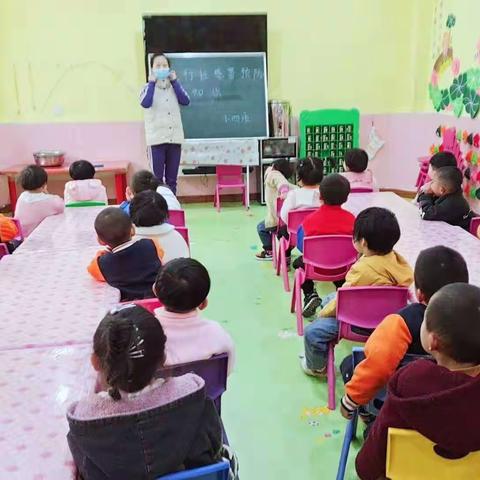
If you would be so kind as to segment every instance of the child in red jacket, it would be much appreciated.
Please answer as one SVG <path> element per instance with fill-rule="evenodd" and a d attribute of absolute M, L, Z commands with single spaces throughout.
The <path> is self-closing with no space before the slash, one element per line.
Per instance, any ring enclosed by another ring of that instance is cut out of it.
<path fill-rule="evenodd" d="M 320 197 L 322 203 L 318 210 L 306 217 L 298 232 L 297 248 L 303 252 L 303 238 L 309 236 L 332 235 L 352 235 L 355 221 L 355 216 L 351 213 L 340 206 L 347 201 L 350 190 L 350 183 L 346 178 L 339 174 L 330 174 L 324 178 L 320 184 Z M 321 305 L 321 300 L 316 291 L 312 280 L 307 280 L 303 283 L 302 288 L 304 295 L 304 307 L 302 312 L 304 317 L 310 317 L 314 315 L 316 310 Z M 294 268 L 303 268 L 303 257 L 298 257 L 293 264 Z"/>
<path fill-rule="evenodd" d="M 375 480 L 385 477 L 387 442 L 389 427 L 415 430 L 437 445 L 436 451 L 444 452 L 445 458 L 460 458 L 471 452 L 480 450 L 480 415 L 476 414 L 480 400 L 480 288 L 463 283 L 454 283 L 445 286 L 432 297 L 425 313 L 425 318 L 421 328 L 421 341 L 424 349 L 434 357 L 435 361 L 418 360 L 399 370 L 389 383 L 387 399 L 356 460 L 357 473 L 362 480 Z M 471 473 L 467 478 L 477 478 L 478 471 Z"/>

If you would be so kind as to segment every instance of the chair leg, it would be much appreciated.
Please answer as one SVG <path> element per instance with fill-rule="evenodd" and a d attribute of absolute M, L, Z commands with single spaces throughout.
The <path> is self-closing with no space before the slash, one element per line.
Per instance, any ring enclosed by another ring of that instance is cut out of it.
<path fill-rule="evenodd" d="M 216 204 L 217 212 L 220 212 L 221 207 L 220 204 L 220 190 L 217 185 L 216 192 Z"/>
<path fill-rule="evenodd" d="M 283 280 L 284 288 L 286 292 L 290 292 L 290 286 L 286 256 L 286 252 L 284 250 L 282 255 L 281 262 L 281 272 Z"/>
<path fill-rule="evenodd" d="M 344 480 L 345 473 L 348 459 L 349 449 L 352 441 L 355 436 L 354 432 L 356 427 L 356 416 L 347 422 L 347 424 L 342 447 L 339 463 L 336 480 Z"/>
<path fill-rule="evenodd" d="M 336 406 L 335 391 L 335 386 L 336 378 L 335 380 L 334 348 L 335 344 L 331 341 L 328 346 L 327 370 L 328 392 L 328 408 L 331 410 L 335 410 Z"/>
<path fill-rule="evenodd" d="M 281 271 L 281 266 L 282 258 L 284 255 L 285 244 L 285 240 L 282 238 L 281 237 L 279 244 L 277 260 L 276 273 L 277 276 L 279 276 Z"/>
<path fill-rule="evenodd" d="M 275 271 L 277 267 L 278 256 L 277 247 L 277 241 L 276 232 L 273 232 L 272 235 L 272 264 Z"/>
<path fill-rule="evenodd" d="M 297 324 L 297 333 L 299 336 L 303 336 L 304 330 L 302 310 L 302 292 L 301 288 L 304 281 L 305 277 L 303 269 L 298 269 L 295 273 L 295 279 L 294 288 L 292 296 L 295 300 L 294 308 L 296 316 Z"/>

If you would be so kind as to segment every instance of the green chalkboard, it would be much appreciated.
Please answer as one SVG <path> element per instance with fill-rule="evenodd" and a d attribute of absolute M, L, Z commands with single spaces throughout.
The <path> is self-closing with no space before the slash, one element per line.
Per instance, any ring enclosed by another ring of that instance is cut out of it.
<path fill-rule="evenodd" d="M 264 53 L 189 53 L 177 54 L 167 54 L 172 69 L 176 71 L 178 77 L 191 99 L 190 106 L 182 107 L 181 112 L 186 139 L 264 137 L 268 135 L 266 63 Z"/>

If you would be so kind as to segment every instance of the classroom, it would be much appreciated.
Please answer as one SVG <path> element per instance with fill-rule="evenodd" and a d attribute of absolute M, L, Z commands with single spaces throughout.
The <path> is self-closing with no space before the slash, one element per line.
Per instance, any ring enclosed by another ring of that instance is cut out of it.
<path fill-rule="evenodd" d="M 293 4 L 268 0 L 83 0 L 0 0 L 0 378 L 0 480 L 357 480 L 411 480 L 480 479 L 480 417 L 475 412 L 480 399 L 480 84 L 480 3 L 476 0 L 300 0 Z"/>

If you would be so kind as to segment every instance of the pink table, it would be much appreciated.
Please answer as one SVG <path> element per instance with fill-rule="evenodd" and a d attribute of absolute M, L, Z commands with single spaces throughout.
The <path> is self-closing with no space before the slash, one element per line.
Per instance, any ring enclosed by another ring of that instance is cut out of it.
<path fill-rule="evenodd" d="M 462 254 L 467 262 L 470 276 L 470 282 L 480 286 L 480 241 L 460 227 L 455 227 L 442 222 L 422 221 L 417 207 L 411 203 L 390 192 L 381 192 L 368 194 L 351 194 L 345 207 L 355 214 L 366 208 L 373 206 L 388 208 L 396 214 L 401 228 L 401 238 L 395 249 L 407 259 L 413 268 L 417 257 L 420 251 L 433 246 L 443 245 L 453 248 Z"/>
<path fill-rule="evenodd" d="M 73 464 L 66 438 L 68 423 L 65 416 L 68 405 L 88 393 L 89 389 L 93 388 L 95 376 L 89 362 L 91 346 L 50 347 L 18 350 L 0 351 L 0 363 L 3 367 L 0 382 L 0 478 L 11 480 L 67 480 L 72 478 Z"/>
<path fill-rule="evenodd" d="M 87 247 L 99 247 L 94 227 L 94 221 L 99 212 L 106 207 L 83 207 L 81 208 L 67 208 L 64 214 L 48 217 L 41 223 L 15 252 L 15 254 L 43 251 L 57 252 L 61 250 L 76 250 Z"/>
<path fill-rule="evenodd" d="M 4 257 L 0 263 L 0 293 L 11 292 L 9 296 L 4 295 L 0 300 L 0 350 L 30 346 L 63 345 L 67 343 L 90 342 L 96 327 L 108 309 L 119 300 L 119 291 L 106 284 L 93 280 L 85 269 L 98 249 L 90 247 L 76 251 L 38 252 L 26 253 Z"/>

